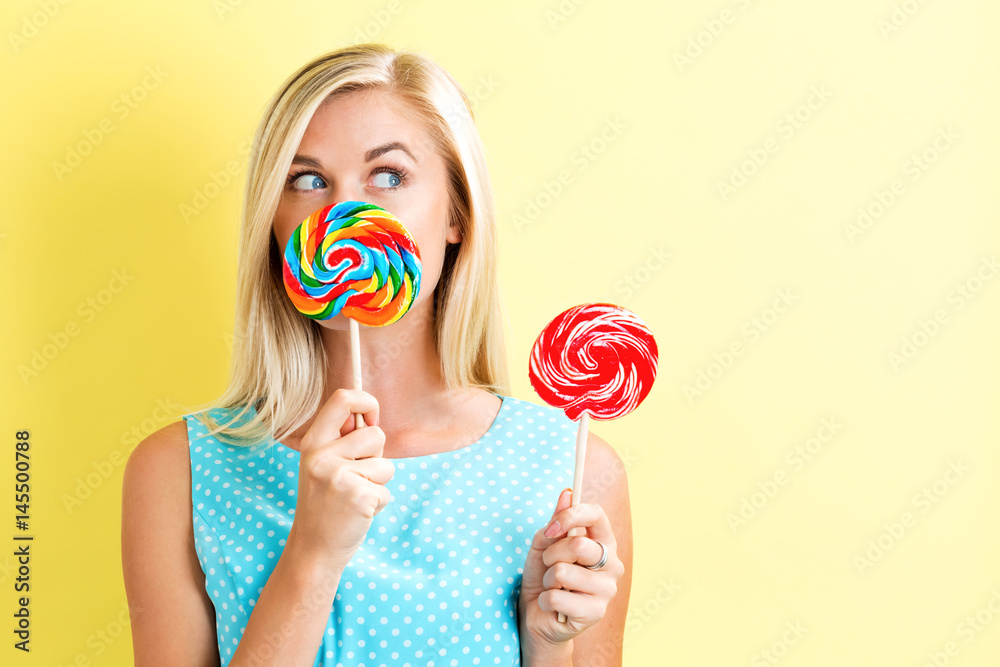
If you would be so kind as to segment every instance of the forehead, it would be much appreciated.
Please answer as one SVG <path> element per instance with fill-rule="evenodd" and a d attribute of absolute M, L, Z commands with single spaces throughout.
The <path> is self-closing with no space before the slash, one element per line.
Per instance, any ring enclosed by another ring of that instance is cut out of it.
<path fill-rule="evenodd" d="M 378 90 L 359 90 L 335 95 L 323 101 L 311 118 L 299 147 L 315 153 L 325 151 L 329 153 L 346 151 L 356 157 L 374 146 L 390 141 L 402 141 L 419 158 L 429 147 L 428 137 L 423 124 L 403 99 L 386 91 Z"/>

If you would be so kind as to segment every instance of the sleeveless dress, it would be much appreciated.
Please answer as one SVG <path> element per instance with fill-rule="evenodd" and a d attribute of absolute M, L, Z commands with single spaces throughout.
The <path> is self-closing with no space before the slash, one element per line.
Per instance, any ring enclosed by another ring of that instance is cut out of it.
<path fill-rule="evenodd" d="M 525 559 L 535 532 L 549 521 L 561 489 L 572 486 L 575 462 L 576 425 L 561 410 L 501 395 L 502 407 L 488 431 L 475 443 L 453 451 L 392 460 L 396 473 L 386 485 L 391 494 L 391 503 L 375 516 L 365 540 L 343 572 L 314 665 L 332 667 L 521 665 L 517 606 Z M 274 440 L 272 448 L 260 451 L 266 442 L 250 448 L 226 445 L 208 436 L 206 426 L 191 413 L 184 415 L 188 428 L 192 483 L 193 528 L 196 550 L 205 578 L 205 588 L 216 610 L 218 646 L 222 667 L 229 665 L 256 603 L 285 546 L 295 513 L 300 453 Z M 213 417 L 229 416 L 221 409 L 212 409 Z"/>

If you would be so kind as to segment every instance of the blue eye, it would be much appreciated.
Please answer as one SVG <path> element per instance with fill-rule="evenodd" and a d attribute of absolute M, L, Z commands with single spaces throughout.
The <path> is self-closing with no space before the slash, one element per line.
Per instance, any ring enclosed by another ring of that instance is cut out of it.
<path fill-rule="evenodd" d="M 293 180 L 293 186 L 298 189 L 304 190 L 317 189 L 325 187 L 325 183 L 318 175 L 306 173 L 298 177 Z"/>
<path fill-rule="evenodd" d="M 375 179 L 384 176 L 388 178 L 388 184 L 379 184 L 376 179 L 375 184 L 377 187 L 392 188 L 402 184 L 402 179 L 395 173 L 387 171 L 383 171 L 375 174 Z"/>

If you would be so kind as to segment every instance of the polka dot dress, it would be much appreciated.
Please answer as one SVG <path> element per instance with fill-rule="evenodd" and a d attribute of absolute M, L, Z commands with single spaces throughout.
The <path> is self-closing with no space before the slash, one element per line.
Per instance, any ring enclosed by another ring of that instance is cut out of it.
<path fill-rule="evenodd" d="M 549 521 L 560 490 L 573 484 L 576 426 L 560 410 L 502 396 L 502 407 L 490 428 L 477 442 L 455 451 L 393 460 L 395 475 L 386 485 L 391 493 L 391 503 L 375 516 L 366 538 L 343 573 L 314 665 L 334 667 L 520 665 L 520 649 L 516 607 L 523 567 L 534 533 Z M 300 453 L 278 442 L 268 449 L 228 446 L 209 436 L 204 425 L 191 414 L 185 416 L 189 431 L 195 547 L 206 578 L 205 587 L 215 607 L 221 666 L 230 662 L 257 601 L 284 548 L 294 518 Z M 225 417 L 224 410 L 214 409 L 213 417 Z"/>

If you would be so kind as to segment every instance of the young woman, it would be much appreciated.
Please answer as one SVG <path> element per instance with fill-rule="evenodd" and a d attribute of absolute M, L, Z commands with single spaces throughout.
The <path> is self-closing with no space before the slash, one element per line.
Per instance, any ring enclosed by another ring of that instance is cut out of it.
<path fill-rule="evenodd" d="M 599 437 L 589 434 L 582 502 L 570 507 L 576 427 L 557 409 L 509 397 L 495 250 L 496 226 L 484 152 L 465 93 L 450 75 L 424 55 L 368 43 L 335 51 L 308 63 L 286 81 L 265 110 L 251 150 L 239 249 L 236 332 L 229 389 L 218 401 L 148 436 L 130 455 L 123 482 L 122 550 L 136 666 L 171 665 L 619 665 L 630 582 L 632 544 L 627 483 L 620 457 Z M 413 235 L 421 255 L 421 288 L 409 311 L 393 325 L 361 329 L 364 392 L 352 389 L 348 320 L 341 315 L 319 322 L 298 313 L 283 289 L 280 253 L 300 221 L 324 205 L 351 200 L 377 204 L 396 216 Z M 365 427 L 355 428 L 355 413 L 363 415 Z M 587 534 L 567 537 L 579 525 Z"/>

